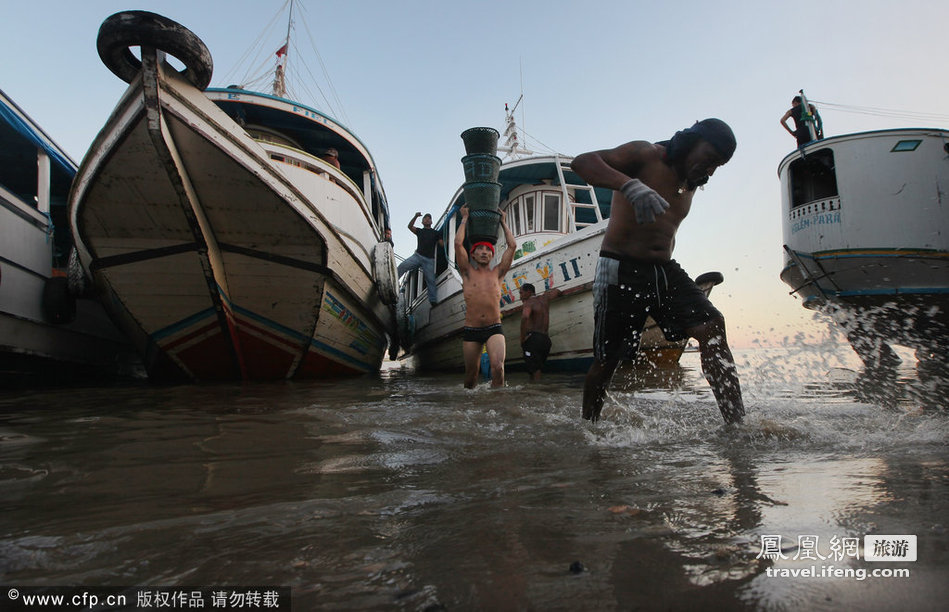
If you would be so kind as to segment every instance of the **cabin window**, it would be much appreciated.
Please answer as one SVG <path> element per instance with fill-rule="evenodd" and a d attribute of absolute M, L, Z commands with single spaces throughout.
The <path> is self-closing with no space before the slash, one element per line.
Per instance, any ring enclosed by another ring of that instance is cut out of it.
<path fill-rule="evenodd" d="M 836 177 L 836 171 L 833 153 L 831 149 L 821 149 L 791 163 L 789 169 L 789 181 L 791 193 L 791 209 L 795 208 L 817 200 L 835 197 L 839 195 Z"/>
<path fill-rule="evenodd" d="M 425 280 L 424 275 L 421 270 L 415 271 L 417 282 L 418 289 L 416 295 L 417 296 L 427 292 L 428 283 Z"/>
<path fill-rule="evenodd" d="M 407 279 L 409 287 L 409 295 L 410 301 L 414 301 L 418 297 L 419 291 L 419 271 L 415 270 L 410 273 Z"/>
<path fill-rule="evenodd" d="M 535 231 L 534 226 L 535 212 L 534 207 L 535 199 L 534 195 L 528 195 L 524 197 L 526 224 L 526 233 Z"/>
<path fill-rule="evenodd" d="M 544 204 L 543 217 L 543 231 L 560 232 L 560 221 L 561 215 L 560 198 L 559 194 L 544 194 L 543 199 Z"/>
<path fill-rule="evenodd" d="M 521 234 L 521 226 L 520 203 L 519 201 L 515 201 L 509 206 L 509 210 L 512 212 L 513 224 L 513 232 L 516 236 Z"/>
<path fill-rule="evenodd" d="M 891 152 L 908 152 L 915 151 L 921 143 L 922 141 L 918 139 L 912 140 L 902 140 L 898 142 L 894 146 L 891 150 Z"/>
<path fill-rule="evenodd" d="M 446 253 L 445 248 L 436 246 L 435 263 L 435 270 L 436 278 L 447 270 L 449 263 L 446 257 Z M 452 242 L 444 239 L 444 230 L 442 234 L 444 244 L 452 244 Z"/>

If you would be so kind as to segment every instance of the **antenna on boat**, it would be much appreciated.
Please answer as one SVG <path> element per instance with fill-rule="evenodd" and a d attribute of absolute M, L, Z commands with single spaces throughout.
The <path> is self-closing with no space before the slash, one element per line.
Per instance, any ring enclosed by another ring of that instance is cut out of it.
<path fill-rule="evenodd" d="M 522 156 L 534 155 L 534 152 L 521 147 L 518 137 L 518 132 L 514 116 L 515 111 L 523 99 L 523 93 L 513 107 L 509 109 L 509 105 L 505 102 L 505 113 L 506 127 L 504 133 L 505 140 L 503 146 L 498 146 L 498 150 L 506 153 L 509 158 L 515 159 Z"/>
<path fill-rule="evenodd" d="M 802 88 L 799 91 L 803 108 L 802 114 L 801 116 L 807 127 L 812 141 L 817 139 L 818 137 L 816 125 L 816 119 L 813 113 L 811 113 L 810 106 Z"/>
<path fill-rule="evenodd" d="M 288 23 L 286 38 L 285 43 L 281 48 L 276 51 L 277 63 L 275 70 L 273 85 L 273 95 L 280 97 L 286 97 L 286 69 L 292 23 L 292 18 L 294 2 L 290 0 Z"/>

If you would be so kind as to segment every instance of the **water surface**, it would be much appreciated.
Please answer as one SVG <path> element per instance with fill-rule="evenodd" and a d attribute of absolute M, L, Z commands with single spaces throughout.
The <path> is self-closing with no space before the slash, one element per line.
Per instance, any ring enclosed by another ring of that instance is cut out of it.
<path fill-rule="evenodd" d="M 940 609 L 949 593 L 949 450 L 949 421 L 943 400 L 905 364 L 890 388 L 876 395 L 854 390 L 856 360 L 846 346 L 745 351 L 736 353 L 749 417 L 739 429 L 726 429 L 693 353 L 671 372 L 617 375 L 599 423 L 580 420 L 581 375 L 547 375 L 541 384 L 528 384 L 524 374 L 511 373 L 506 388 L 464 390 L 460 375 L 423 375 L 391 363 L 378 375 L 334 383 L 289 383 L 160 387 L 137 385 L 73 389 L 0 391 L 0 579 L 3 585 L 275 585 L 292 587 L 294 609 L 692 609 Z M 831 540 L 869 534 L 916 534 L 919 559 L 916 563 L 870 563 L 859 557 L 817 563 L 855 569 L 909 568 L 909 578 L 769 578 L 768 570 L 806 567 L 798 537 L 817 536 L 817 552 L 829 556 Z M 761 557 L 763 535 L 781 535 L 784 560 Z"/>

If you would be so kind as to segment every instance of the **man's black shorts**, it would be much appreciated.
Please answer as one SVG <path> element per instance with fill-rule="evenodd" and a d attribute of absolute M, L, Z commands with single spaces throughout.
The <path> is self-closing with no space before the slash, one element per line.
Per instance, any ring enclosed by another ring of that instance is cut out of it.
<path fill-rule="evenodd" d="M 524 358 L 525 366 L 528 373 L 533 373 L 542 369 L 550 352 L 551 346 L 551 341 L 548 335 L 541 332 L 528 332 L 522 347 Z"/>
<path fill-rule="evenodd" d="M 492 336 L 496 334 L 503 334 L 502 324 L 496 324 L 483 327 L 471 327 L 465 326 L 463 329 L 463 334 L 462 338 L 464 342 L 476 342 L 483 345 Z"/>
<path fill-rule="evenodd" d="M 674 260 L 658 263 L 633 260 L 601 252 L 593 288 L 595 317 L 594 355 L 597 360 L 604 361 L 617 359 L 632 360 L 637 352 L 647 317 L 653 317 L 668 341 L 675 341 L 688 338 L 687 330 L 722 316 L 720 312 L 713 306 L 704 293 Z"/>

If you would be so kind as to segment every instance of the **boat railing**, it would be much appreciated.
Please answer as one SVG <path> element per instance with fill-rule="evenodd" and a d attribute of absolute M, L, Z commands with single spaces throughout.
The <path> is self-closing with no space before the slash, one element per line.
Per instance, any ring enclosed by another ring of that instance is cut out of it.
<path fill-rule="evenodd" d="M 257 139 L 259 143 L 267 150 L 271 160 L 302 168 L 310 172 L 318 175 L 328 180 L 335 179 L 337 183 L 365 205 L 363 190 L 348 175 L 325 161 L 302 150 L 274 143 L 270 141 Z"/>
<path fill-rule="evenodd" d="M 603 220 L 600 211 L 598 204 L 591 204 L 581 203 L 570 201 L 571 213 L 571 222 L 573 226 L 572 230 L 576 231 L 592 225 L 595 225 Z M 587 222 L 577 221 L 577 214 L 579 209 L 592 209 L 594 212 L 597 220 L 593 222 Z"/>
<path fill-rule="evenodd" d="M 820 198 L 797 205 L 792 207 L 788 214 L 788 219 L 792 221 L 816 213 L 830 213 L 840 211 L 842 205 L 840 195 Z"/>
<path fill-rule="evenodd" d="M 48 215 L 41 212 L 35 206 L 30 206 L 28 202 L 15 193 L 9 191 L 4 187 L 0 185 L 0 207 L 6 208 L 18 216 L 29 221 L 35 226 L 41 229 L 47 230 L 51 221 Z"/>
<path fill-rule="evenodd" d="M 563 191 L 564 199 L 570 208 L 569 221 L 570 225 L 569 231 L 574 232 L 585 227 L 599 223 L 603 220 L 595 191 L 592 186 L 585 184 L 569 184 L 574 191 L 587 191 L 590 195 L 591 203 L 576 202 L 576 197 L 569 197 L 568 184 L 565 178 L 564 171 L 569 170 L 572 159 L 563 159 L 558 157 L 557 169 L 559 181 Z M 588 222 L 578 221 L 578 211 L 584 209 L 593 210 L 595 221 Z"/>
<path fill-rule="evenodd" d="M 370 171 L 363 171 L 363 186 L 359 185 L 346 173 L 325 161 L 302 150 L 284 145 L 280 145 L 267 141 L 257 140 L 265 149 L 272 162 L 281 163 L 302 169 L 318 176 L 323 180 L 331 181 L 347 192 L 357 203 L 365 218 L 376 227 L 380 235 L 385 224 L 385 219 L 378 206 L 374 206 L 373 189 Z"/>

